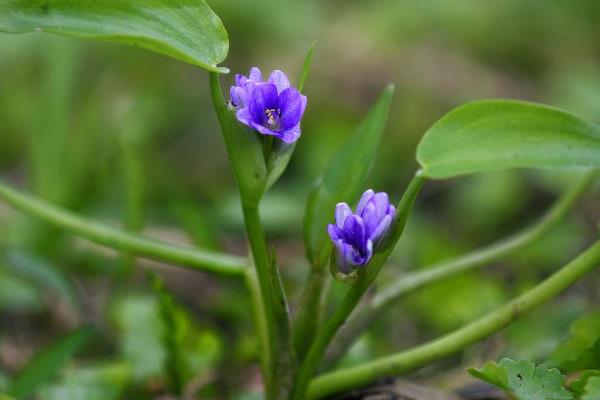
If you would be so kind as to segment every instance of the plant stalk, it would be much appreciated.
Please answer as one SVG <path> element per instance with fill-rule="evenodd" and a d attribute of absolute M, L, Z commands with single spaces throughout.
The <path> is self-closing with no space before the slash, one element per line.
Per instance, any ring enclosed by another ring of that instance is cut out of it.
<path fill-rule="evenodd" d="M 324 374 L 313 380 L 310 384 L 306 398 L 311 399 L 320 399 L 341 392 L 369 384 L 379 378 L 387 376 L 406 374 L 444 358 L 505 328 L 513 321 L 529 312 L 536 307 L 552 299 L 579 280 L 583 276 L 600 265 L 600 241 L 598 241 L 570 263 L 535 287 L 504 306 L 455 331 L 430 342 L 402 352 L 379 358 L 361 365 Z"/>

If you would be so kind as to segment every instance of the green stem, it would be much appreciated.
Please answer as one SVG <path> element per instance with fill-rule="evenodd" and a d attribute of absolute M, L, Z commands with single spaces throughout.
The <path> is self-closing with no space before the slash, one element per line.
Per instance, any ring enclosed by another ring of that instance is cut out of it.
<path fill-rule="evenodd" d="M 341 303 L 317 335 L 301 365 L 294 387 L 292 399 L 297 400 L 304 399 L 308 383 L 319 366 L 329 343 L 354 309 L 387 260 L 403 231 L 413 204 L 424 181 L 419 171 L 407 188 L 398 206 L 396 221 L 390 234 L 390 243 L 382 252 L 375 255 L 370 263 L 365 267 L 363 276 L 356 285 L 350 287 Z"/>
<path fill-rule="evenodd" d="M 597 267 L 600 262 L 600 241 L 598 241 L 575 259 L 541 283 L 501 308 L 447 335 L 417 347 L 368 362 L 355 367 L 344 369 L 321 375 L 312 381 L 309 387 L 307 399 L 319 399 L 343 391 L 369 384 L 379 378 L 386 376 L 405 374 L 444 358 L 505 328 L 513 321 L 527 313 L 536 307 L 552 299 L 572 285 L 588 272 Z"/>
<path fill-rule="evenodd" d="M 402 277 L 381 292 L 375 295 L 372 300 L 356 310 L 340 331 L 335 341 L 328 350 L 324 364 L 325 368 L 330 368 L 336 364 L 355 340 L 378 318 L 393 304 L 405 295 L 426 285 L 443 280 L 449 277 L 490 264 L 515 252 L 526 247 L 542 237 L 558 223 L 587 191 L 598 175 L 598 171 L 590 171 L 573 184 L 556 202 L 550 210 L 538 221 L 513 235 L 449 261 L 445 261 L 428 267 L 420 271 L 408 274 Z"/>
<path fill-rule="evenodd" d="M 38 218 L 48 223 L 71 233 L 107 247 L 149 258 L 177 264 L 186 267 L 227 276 L 242 276 L 246 268 L 247 259 L 230 255 L 167 243 L 139 235 L 128 233 L 122 230 L 77 215 L 73 213 L 52 205 L 44 201 L 18 191 L 0 182 L 0 198 L 20 211 Z"/>
<path fill-rule="evenodd" d="M 265 385 L 267 398 L 271 398 L 274 389 L 273 384 L 274 377 L 272 369 L 275 352 L 274 324 L 272 308 L 273 291 L 271 277 L 270 265 L 267 246 L 260 221 L 258 207 L 243 205 L 243 212 L 246 230 L 254 262 L 265 322 L 267 347 L 261 350 L 265 353 L 265 358 L 269 367 L 268 373 L 265 377 Z"/>
<path fill-rule="evenodd" d="M 261 346 L 260 357 L 262 375 L 265 380 L 265 387 L 270 387 L 270 382 L 269 380 L 271 375 L 270 366 L 270 349 L 268 327 L 267 316 L 266 316 L 260 287 L 255 269 L 251 268 L 247 268 L 245 273 L 246 285 L 250 295 L 252 311 L 253 316 L 258 338 Z"/>

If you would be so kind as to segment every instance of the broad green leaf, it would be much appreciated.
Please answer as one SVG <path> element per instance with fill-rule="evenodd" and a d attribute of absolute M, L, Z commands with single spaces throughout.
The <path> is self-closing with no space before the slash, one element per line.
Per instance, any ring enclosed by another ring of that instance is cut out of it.
<path fill-rule="evenodd" d="M 20 399 L 25 398 L 36 392 L 44 383 L 62 367 L 66 360 L 75 354 L 91 337 L 93 333 L 93 329 L 89 327 L 84 327 L 71 332 L 68 336 L 37 354 L 33 359 L 17 376 L 11 383 L 8 392 L 13 396 Z"/>
<path fill-rule="evenodd" d="M 325 265 L 330 247 L 330 243 L 326 236 L 326 226 L 333 221 L 335 205 L 339 202 L 353 202 L 367 188 L 363 186 L 374 163 L 378 147 L 384 131 L 394 91 L 394 86 L 390 85 L 383 92 L 369 113 L 359 126 L 353 135 L 349 138 L 335 155 L 317 181 L 309 197 L 304 222 L 304 237 L 309 258 L 314 265 Z"/>
<path fill-rule="evenodd" d="M 564 111 L 539 104 L 510 100 L 485 100 L 467 104 L 454 109 L 439 120 L 426 132 L 417 149 L 417 157 L 426 177 L 440 179 L 484 171 L 514 168 L 554 168 L 577 167 L 600 167 L 600 126 L 596 125 Z"/>
<path fill-rule="evenodd" d="M 564 388 L 565 378 L 557 369 L 549 369 L 542 365 L 536 367 L 532 362 L 526 361 L 515 361 L 505 358 L 498 364 L 491 362 L 486 363 L 482 369 L 469 368 L 469 373 L 475 377 L 500 388 L 506 392 L 516 400 L 569 400 L 573 399 L 572 394 Z"/>
<path fill-rule="evenodd" d="M 583 317 L 572 324 L 570 330 L 570 338 L 558 346 L 550 356 L 549 360 L 549 364 L 557 367 L 564 371 L 568 372 L 587 369 L 600 369 L 600 312 L 596 312 Z"/>
<path fill-rule="evenodd" d="M 0 31 L 19 33 L 41 31 L 126 44 L 144 48 L 166 55 L 215 72 L 229 72 L 226 68 L 216 66 L 226 58 L 228 50 L 228 39 L 226 31 L 218 17 L 203 0 L 154 0 L 134 1 L 112 0 L 0 0 Z"/>

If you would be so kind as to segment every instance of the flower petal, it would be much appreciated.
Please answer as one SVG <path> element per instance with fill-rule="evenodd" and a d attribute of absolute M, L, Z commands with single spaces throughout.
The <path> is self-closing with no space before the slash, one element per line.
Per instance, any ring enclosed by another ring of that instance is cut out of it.
<path fill-rule="evenodd" d="M 339 229 L 343 229 L 344 225 L 344 223 L 347 217 L 352 214 L 352 210 L 351 209 L 347 203 L 339 203 L 336 205 L 335 212 L 335 216 L 336 224 Z"/>
<path fill-rule="evenodd" d="M 288 78 L 285 73 L 279 70 L 274 70 L 270 75 L 267 82 L 273 84 L 277 87 L 278 93 L 284 92 L 283 91 L 291 86 Z"/>
<path fill-rule="evenodd" d="M 249 96 L 247 91 L 241 87 L 236 86 L 232 86 L 230 90 L 230 96 L 232 104 L 236 107 L 244 107 L 247 105 Z"/>
<path fill-rule="evenodd" d="M 392 221 L 392 217 L 390 215 L 386 215 L 372 233 L 370 234 L 369 239 L 373 241 L 377 245 L 382 237 L 383 238 L 388 231 L 390 227 Z"/>
<path fill-rule="evenodd" d="M 357 206 L 356 211 L 357 214 L 361 215 L 366 205 L 371 199 L 375 194 L 373 190 L 372 189 L 368 189 L 368 190 L 364 192 Z"/>
<path fill-rule="evenodd" d="M 375 194 L 373 198 L 373 202 L 375 205 L 377 214 L 377 218 L 380 220 L 386 215 L 390 204 L 389 199 L 387 193 L 384 192 L 380 192 Z"/>
<path fill-rule="evenodd" d="M 301 134 L 300 126 L 299 122 L 297 125 L 290 129 L 282 131 L 278 136 L 281 140 L 287 143 L 293 143 L 297 141 Z"/>
<path fill-rule="evenodd" d="M 265 135 L 276 136 L 274 137 L 279 137 L 279 133 L 271 130 L 263 126 L 252 121 L 251 123 L 251 127 L 253 128 L 261 134 Z"/>
<path fill-rule="evenodd" d="M 327 231 L 332 241 L 334 241 L 334 242 L 338 240 L 343 239 L 344 235 L 342 230 L 335 225 L 333 224 L 328 224 L 327 229 Z"/>
<path fill-rule="evenodd" d="M 249 74 L 249 79 L 257 83 L 263 82 L 263 79 L 261 71 L 258 67 L 252 67 Z"/>
<path fill-rule="evenodd" d="M 252 127 L 252 118 L 249 112 L 248 108 L 241 108 L 236 111 L 236 117 L 238 121 L 250 127 Z"/>
<path fill-rule="evenodd" d="M 376 207 L 373 202 L 368 202 L 363 209 L 361 216 L 365 224 L 366 230 L 366 234 L 369 238 L 375 230 L 379 224 L 381 220 L 378 216 Z"/>
<path fill-rule="evenodd" d="M 278 107 L 281 112 L 280 123 L 282 130 L 287 130 L 292 128 L 299 123 L 303 113 L 303 96 L 294 88 L 288 88 L 279 94 L 278 101 Z"/>
<path fill-rule="evenodd" d="M 277 108 L 278 100 L 277 90 L 275 85 L 264 83 L 255 86 L 251 93 L 248 107 L 254 123 L 264 125 L 267 117 L 264 110 L 271 108 Z"/>
<path fill-rule="evenodd" d="M 353 254 L 355 251 L 352 246 L 346 243 L 341 239 L 334 241 L 337 252 L 337 263 L 338 269 L 342 272 L 347 274 L 352 271 L 353 262 L 354 258 Z"/>
<path fill-rule="evenodd" d="M 241 87 L 245 86 L 246 83 L 248 79 L 246 76 L 240 74 L 236 74 L 235 79 L 235 85 Z"/>
<path fill-rule="evenodd" d="M 366 235 L 366 231 L 364 221 L 359 216 L 355 215 L 350 215 L 345 219 L 344 223 L 343 230 L 346 236 L 346 241 L 351 244 L 360 249 L 364 247 L 367 238 Z"/>

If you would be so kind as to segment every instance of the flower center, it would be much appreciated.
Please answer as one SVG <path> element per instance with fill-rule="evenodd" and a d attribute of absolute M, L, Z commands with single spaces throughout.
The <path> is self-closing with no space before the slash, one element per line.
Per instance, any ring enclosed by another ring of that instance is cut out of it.
<path fill-rule="evenodd" d="M 279 120 L 281 116 L 281 109 L 269 108 L 265 109 L 264 113 L 266 117 L 266 123 L 269 129 L 273 130 L 277 130 L 281 127 L 280 126 Z"/>

